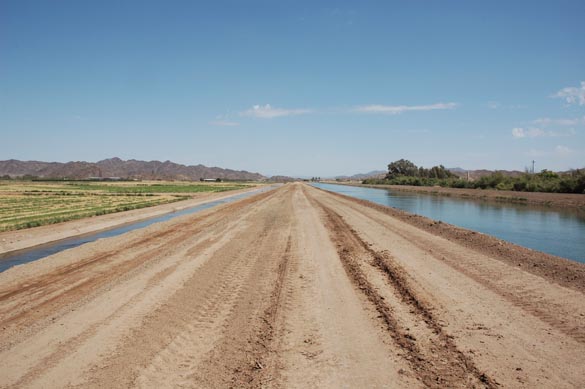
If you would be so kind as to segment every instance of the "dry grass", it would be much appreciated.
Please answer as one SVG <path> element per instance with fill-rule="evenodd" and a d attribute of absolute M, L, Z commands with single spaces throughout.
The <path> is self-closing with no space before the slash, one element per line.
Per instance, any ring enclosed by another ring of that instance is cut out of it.
<path fill-rule="evenodd" d="M 240 189 L 246 185 L 229 183 L 139 182 L 27 182 L 8 181 L 0 183 L 0 231 L 14 230 L 33 227 L 117 212 L 148 207 L 181 200 L 202 192 L 213 192 Z"/>

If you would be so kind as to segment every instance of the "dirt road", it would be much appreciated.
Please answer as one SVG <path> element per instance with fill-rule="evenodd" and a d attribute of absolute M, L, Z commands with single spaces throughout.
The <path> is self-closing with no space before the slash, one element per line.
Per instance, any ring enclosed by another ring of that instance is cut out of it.
<path fill-rule="evenodd" d="M 453 387 L 585 387 L 582 357 L 585 353 L 585 297 L 579 285 L 562 284 L 526 271 L 507 262 L 406 223 L 374 207 L 301 184 L 288 184 L 279 189 L 113 238 L 97 241 L 0 274 L 0 387 L 291 387 L 370 388 Z"/>

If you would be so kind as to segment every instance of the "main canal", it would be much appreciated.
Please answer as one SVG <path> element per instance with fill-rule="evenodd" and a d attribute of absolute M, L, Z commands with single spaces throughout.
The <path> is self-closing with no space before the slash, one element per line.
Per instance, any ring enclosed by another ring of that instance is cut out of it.
<path fill-rule="evenodd" d="M 522 246 L 585 263 L 585 214 L 583 213 L 506 203 L 497 203 L 393 190 L 318 183 L 313 185 L 319 188 L 388 206 L 393 207 L 472 230 L 479 231 Z"/>

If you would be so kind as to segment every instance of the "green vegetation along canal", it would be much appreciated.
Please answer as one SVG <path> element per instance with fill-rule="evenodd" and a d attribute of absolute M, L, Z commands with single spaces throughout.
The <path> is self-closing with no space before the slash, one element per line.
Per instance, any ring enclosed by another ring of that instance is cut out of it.
<path fill-rule="evenodd" d="M 318 183 L 313 185 L 319 188 L 361 199 L 396 208 L 472 230 L 481 232 L 526 247 L 580 262 L 585 263 L 585 213 L 504 203 L 497 203 L 391 190 Z"/>

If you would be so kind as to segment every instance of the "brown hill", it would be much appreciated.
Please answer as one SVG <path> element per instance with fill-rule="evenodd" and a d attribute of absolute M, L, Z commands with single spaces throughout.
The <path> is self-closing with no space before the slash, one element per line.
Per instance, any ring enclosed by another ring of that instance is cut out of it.
<path fill-rule="evenodd" d="M 80 161 L 63 163 L 55 162 L 27 161 L 12 160 L 0 161 L 0 176 L 7 175 L 14 177 L 20 177 L 26 175 L 35 176 L 43 178 L 57 178 L 86 179 L 92 177 L 115 177 L 135 179 L 195 180 L 202 178 L 220 178 L 230 180 L 261 180 L 266 179 L 262 174 L 245 171 L 239 171 L 201 165 L 191 166 L 179 164 L 169 161 L 162 162 L 156 161 L 123 160 L 119 158 L 110 158 L 95 163 Z"/>
<path fill-rule="evenodd" d="M 387 172 L 387 171 L 378 170 L 374 170 L 367 173 L 362 173 L 356 174 L 349 176 L 344 175 L 340 176 L 335 176 L 334 179 L 343 181 L 364 180 L 362 179 L 373 178 L 384 178 Z"/>
<path fill-rule="evenodd" d="M 475 170 L 467 170 L 460 168 L 449 168 L 448 170 L 458 176 L 462 178 L 466 178 L 469 171 L 469 176 L 470 180 L 476 180 L 484 176 L 490 175 L 494 173 L 500 173 L 506 176 L 515 177 L 521 176 L 524 173 L 520 171 L 496 170 L 489 170 L 485 169 Z"/>
<path fill-rule="evenodd" d="M 271 176 L 269 179 L 270 182 L 285 183 L 289 182 L 302 181 L 301 179 L 287 176 L 278 175 L 276 176 Z"/>

